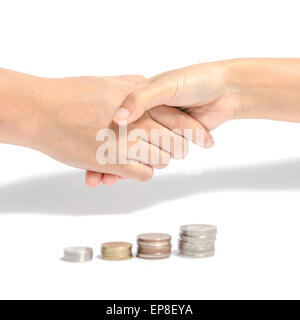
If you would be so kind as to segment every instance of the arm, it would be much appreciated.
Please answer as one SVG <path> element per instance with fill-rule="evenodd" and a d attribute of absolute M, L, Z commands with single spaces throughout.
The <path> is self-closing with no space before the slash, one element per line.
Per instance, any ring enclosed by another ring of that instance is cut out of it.
<path fill-rule="evenodd" d="M 242 59 L 233 63 L 229 69 L 228 86 L 236 97 L 238 106 L 236 114 L 236 118 L 254 118 L 276 120 L 296 122 L 300 122 L 300 59 Z"/>
<path fill-rule="evenodd" d="M 175 107 L 179 107 L 198 121 L 209 130 L 213 130 L 222 123 L 232 119 L 251 118 L 257 118 L 278 120 L 300 122 L 300 59 L 237 59 L 210 63 L 205 63 L 163 73 L 146 81 L 145 86 L 132 92 L 125 100 L 119 111 L 115 114 L 114 119 L 117 123 L 120 119 L 128 119 L 129 123 L 136 120 L 146 110 L 151 109 L 150 113 L 157 113 L 151 107 L 162 104 Z"/>
<path fill-rule="evenodd" d="M 160 169 L 166 166 L 170 158 L 176 156 L 172 153 L 171 146 L 163 147 L 160 142 L 153 144 L 149 141 L 137 137 L 137 142 L 141 144 L 141 152 L 147 156 L 141 160 L 136 154 L 130 155 L 130 159 L 125 159 L 127 163 L 119 163 L 117 154 L 115 163 L 101 164 L 96 156 L 100 146 L 106 143 L 95 141 L 100 129 L 110 129 L 115 133 L 116 139 L 120 138 L 118 134 L 119 126 L 115 125 L 112 120 L 114 114 L 127 95 L 138 87 L 135 83 L 141 76 L 101 77 L 81 77 L 58 79 L 51 79 L 41 78 L 1 69 L 0 74 L 0 141 L 4 143 L 20 145 L 38 150 L 65 164 L 78 168 L 88 170 L 87 180 L 91 179 L 95 181 L 90 184 L 96 185 L 104 174 L 112 180 L 116 177 L 128 178 L 144 182 L 152 177 L 154 168 Z M 128 127 L 128 133 L 135 129 L 142 129 L 151 139 L 151 129 L 160 130 L 176 144 L 184 146 L 184 139 L 171 132 L 172 123 L 168 123 L 164 126 L 152 119 L 147 112 L 141 119 Z M 198 129 L 203 127 L 193 119 L 185 117 L 187 126 L 191 125 Z M 171 107 L 167 113 L 176 119 L 182 113 L 178 110 L 175 114 Z M 128 141 L 126 145 L 128 149 L 124 150 L 126 158 L 130 148 L 136 141 Z M 118 147 L 112 151 L 119 153 Z M 156 160 L 152 162 L 152 156 Z"/>
<path fill-rule="evenodd" d="M 38 127 L 37 125 L 38 119 L 40 115 L 38 110 L 41 103 L 41 92 L 45 91 L 44 86 L 44 81 L 41 81 L 39 78 L 3 69 L 0 69 L 0 142 L 10 144 L 20 145 L 28 147 L 35 148 L 37 142 L 36 140 Z"/>
<path fill-rule="evenodd" d="M 97 131 L 110 127 L 113 110 L 121 103 L 124 98 L 136 85 L 114 79 L 91 77 L 85 77 L 58 79 L 49 79 L 37 77 L 7 70 L 0 69 L 0 141 L 9 144 L 20 145 L 38 150 L 65 164 L 78 168 L 90 170 L 108 174 L 112 174 L 136 180 L 148 180 L 153 174 L 152 167 L 138 163 L 125 165 L 99 165 L 96 159 L 96 153 L 100 143 L 96 142 Z"/>

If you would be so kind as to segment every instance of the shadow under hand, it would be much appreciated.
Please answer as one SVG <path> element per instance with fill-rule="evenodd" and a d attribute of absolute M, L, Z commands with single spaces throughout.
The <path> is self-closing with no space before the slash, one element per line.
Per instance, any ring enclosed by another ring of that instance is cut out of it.
<path fill-rule="evenodd" d="M 41 213 L 71 215 L 91 215 L 115 213 L 129 213 L 141 209 L 153 206 L 159 203 L 207 192 L 241 190 L 300 190 L 300 159 L 295 159 L 256 165 L 216 169 L 207 171 L 199 175 L 188 175 L 182 174 L 159 176 L 146 183 L 141 183 L 130 181 L 123 181 L 112 187 L 101 186 L 94 189 L 87 188 L 84 184 L 82 172 L 77 172 L 36 178 L 10 184 L 0 188 L 0 213 Z"/>

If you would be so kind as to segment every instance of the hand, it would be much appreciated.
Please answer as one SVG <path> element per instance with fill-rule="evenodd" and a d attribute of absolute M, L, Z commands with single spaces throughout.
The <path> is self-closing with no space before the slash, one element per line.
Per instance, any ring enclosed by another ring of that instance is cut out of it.
<path fill-rule="evenodd" d="M 107 173 L 103 173 L 92 171 L 87 170 L 86 173 L 86 185 L 90 187 L 94 187 L 98 186 L 102 181 L 105 186 L 111 186 L 115 184 L 119 179 L 126 179 L 117 175 Z M 131 83 L 136 83 L 136 84 L 146 79 L 142 76 L 138 75 L 120 75 L 122 76 L 108 77 L 110 78 Z"/>
<path fill-rule="evenodd" d="M 181 69 L 166 72 L 144 81 L 143 86 L 132 92 L 124 101 L 121 107 L 114 116 L 114 120 L 117 124 L 120 120 L 127 120 L 130 124 L 140 117 L 146 111 L 156 106 L 163 105 L 171 106 L 180 108 L 197 120 L 209 130 L 216 128 L 219 124 L 235 117 L 236 113 L 237 104 L 232 98 L 228 91 L 228 85 L 226 82 L 226 73 L 228 69 L 229 62 L 216 62 L 191 66 Z M 150 114 L 155 118 L 157 112 L 161 112 L 163 107 L 150 110 Z M 210 140 L 206 143 L 212 145 L 214 141 Z"/>
<path fill-rule="evenodd" d="M 252 118 L 300 122 L 299 104 L 300 100 L 300 59 L 239 59 L 209 63 L 205 63 L 163 73 L 145 81 L 144 85 L 130 94 L 124 101 L 121 107 L 114 116 L 114 120 L 117 124 L 121 120 L 127 120 L 129 124 L 137 119 L 147 110 L 151 110 L 150 114 L 155 120 L 155 114 L 159 109 L 151 109 L 155 106 L 162 104 L 179 108 L 201 123 L 206 128 L 210 131 L 227 121 L 233 119 Z M 212 145 L 213 141 L 209 140 L 206 145 Z"/>
<path fill-rule="evenodd" d="M 112 174 L 124 178 L 129 178 L 141 181 L 151 178 L 154 168 L 162 168 L 167 165 L 171 157 L 181 158 L 185 156 L 183 152 L 179 155 L 172 151 L 174 146 L 182 150 L 186 144 L 185 139 L 169 130 L 184 115 L 186 127 L 202 127 L 192 119 L 180 111 L 173 108 L 165 111 L 168 116 L 164 126 L 153 120 L 147 112 L 138 122 L 128 126 L 129 135 L 135 128 L 142 129 L 142 134 L 146 133 L 146 137 L 134 137 L 139 143 L 139 151 L 145 155 L 142 159 L 135 153 L 129 155 L 131 161 L 120 164 L 117 159 L 114 163 L 107 163 L 100 165 L 96 158 L 97 151 L 106 146 L 104 141 L 99 149 L 99 142 L 95 141 L 99 130 L 110 129 L 114 136 L 121 139 L 124 144 L 115 143 L 119 147 L 131 150 L 132 145 L 136 145 L 135 141 L 124 141 L 124 136 L 119 137 L 118 132 L 123 128 L 113 123 L 112 118 L 117 109 L 128 94 L 138 88 L 133 82 L 138 81 L 136 76 L 113 78 L 85 77 L 58 79 L 45 79 L 8 70 L 0 69 L 0 102 L 2 106 L 0 110 L 0 141 L 9 144 L 20 145 L 38 150 L 62 162 L 75 167 L 106 174 Z M 153 128 L 163 134 L 163 138 L 155 141 L 148 142 Z M 171 142 L 169 146 L 163 144 L 164 138 Z M 156 163 L 152 162 L 152 157 L 156 159 Z M 118 153 L 118 149 L 113 150 Z"/>
<path fill-rule="evenodd" d="M 162 145 L 154 145 L 144 141 L 143 143 L 151 155 L 158 156 L 159 164 L 152 164 L 150 155 L 148 163 L 139 163 L 137 158 L 135 163 L 99 165 L 96 160 L 96 151 L 99 146 L 96 140 L 97 132 L 101 129 L 111 128 L 117 133 L 120 127 L 112 123 L 112 117 L 118 107 L 127 95 L 138 87 L 133 83 L 122 81 L 116 78 L 80 77 L 78 78 L 55 79 L 47 80 L 47 96 L 50 97 L 43 109 L 41 119 L 39 119 L 39 129 L 43 132 L 35 142 L 34 148 L 39 150 L 66 164 L 79 168 L 86 169 L 103 174 L 111 174 L 120 177 L 143 181 L 147 180 L 153 176 L 153 168 L 164 168 L 168 163 L 162 163 L 162 159 L 169 159 L 173 156 L 171 148 L 162 150 Z M 128 132 L 134 129 L 145 129 L 150 138 L 150 129 L 164 130 L 164 134 L 177 144 L 184 145 L 184 139 L 178 136 L 151 118 L 147 112 L 141 119 L 128 127 Z M 95 177 L 95 173 L 90 172 L 86 175 Z M 129 148 L 133 143 L 128 142 Z M 171 116 L 175 115 L 171 109 Z M 135 76 L 132 80 L 137 80 Z M 114 178 L 109 175 L 108 178 Z"/>
<path fill-rule="evenodd" d="M 178 129 L 182 130 L 186 129 L 190 129 L 194 130 L 197 129 L 203 130 L 204 137 L 205 141 L 209 140 L 210 136 L 200 123 L 196 121 L 191 117 L 187 116 L 187 114 L 176 109 L 164 106 L 160 106 L 152 110 L 151 118 L 163 126 L 172 130 L 174 129 Z M 92 171 L 86 171 L 86 184 L 91 187 L 96 187 L 102 182 L 106 185 L 112 185 L 116 183 L 120 179 L 126 179 L 117 175 L 100 172 Z M 140 76 L 137 76 L 128 78 L 127 76 L 120 76 L 123 81 L 138 83 L 142 80 Z M 205 147 L 211 147 L 208 143 Z M 118 76 L 113 79 L 120 79 Z M 194 136 L 191 138 L 194 139 Z M 136 89 L 137 87 L 133 88 Z"/>

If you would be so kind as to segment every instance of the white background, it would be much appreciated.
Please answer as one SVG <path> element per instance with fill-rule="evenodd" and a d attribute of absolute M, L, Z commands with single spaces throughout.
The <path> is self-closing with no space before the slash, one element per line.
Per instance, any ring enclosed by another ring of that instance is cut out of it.
<path fill-rule="evenodd" d="M 299 207 L 300 175 L 299 124 L 254 120 L 245 120 L 226 123 L 214 132 L 216 147 L 208 151 L 193 148 L 185 162 L 174 161 L 168 169 L 160 172 L 148 183 L 122 182 L 111 188 L 100 187 L 94 190 L 84 187 L 84 172 L 65 166 L 35 151 L 13 146 L 0 145 L 0 298 L 30 298 L 136 299 L 153 298 L 177 299 L 242 298 L 300 298 L 299 285 L 300 249 L 300 212 Z M 39 0 L 0 0 L 0 66 L 41 76 L 54 77 L 81 75 L 109 75 L 140 73 L 149 76 L 166 70 L 202 62 L 239 57 L 300 57 L 299 34 L 299 1 L 237 1 L 229 0 L 183 1 L 167 0 L 161 1 Z M 86 264 L 68 264 L 60 261 L 64 247 L 78 245 L 92 246 L 97 256 L 102 242 L 118 240 L 135 242 L 137 234 L 144 232 L 164 232 L 172 234 L 175 250 L 180 224 L 203 223 L 215 224 L 219 229 L 216 257 L 204 260 L 193 260 L 176 257 L 161 261 L 145 261 L 136 258 L 126 262 L 108 262 L 96 259 Z"/>

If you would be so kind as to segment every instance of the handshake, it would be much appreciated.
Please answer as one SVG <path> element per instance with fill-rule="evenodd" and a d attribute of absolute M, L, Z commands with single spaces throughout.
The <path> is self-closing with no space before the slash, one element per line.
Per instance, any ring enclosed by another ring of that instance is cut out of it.
<path fill-rule="evenodd" d="M 113 185 L 118 179 L 149 180 L 153 175 L 154 169 L 166 168 L 171 158 L 182 159 L 187 155 L 187 140 L 205 148 L 213 147 L 214 142 L 210 132 L 221 124 L 229 120 L 245 118 L 258 118 L 299 122 L 300 118 L 300 59 L 238 59 L 201 64 L 162 73 L 149 79 L 135 75 L 111 77 L 80 77 L 57 79 L 40 78 L 2 69 L 0 69 L 0 142 L 21 145 L 38 150 L 64 163 L 74 167 L 87 170 L 86 179 L 87 186 L 97 186 L 101 181 L 106 185 Z"/>
<path fill-rule="evenodd" d="M 90 105 L 82 105 L 84 114 L 86 108 L 93 106 L 89 119 L 91 123 L 86 125 L 98 130 L 97 134 L 93 133 L 90 139 L 97 137 L 97 151 L 93 150 L 91 154 L 97 162 L 87 168 L 86 180 L 87 186 L 97 186 L 101 181 L 106 185 L 113 185 L 119 179 L 132 179 L 140 181 L 149 180 L 153 175 L 154 169 L 161 169 L 166 167 L 172 158 L 179 159 L 185 158 L 188 152 L 188 139 L 200 146 L 206 148 L 212 147 L 214 143 L 213 139 L 209 132 L 221 122 L 229 119 L 228 110 L 223 110 L 217 102 L 226 92 L 224 81 L 215 64 L 196 66 L 164 73 L 149 79 L 135 75 L 101 78 L 80 78 L 71 80 L 88 90 L 83 96 L 94 97 L 95 101 L 89 101 Z M 217 71 L 220 75 L 217 80 Z M 89 86 L 93 88 L 91 93 Z"/>

